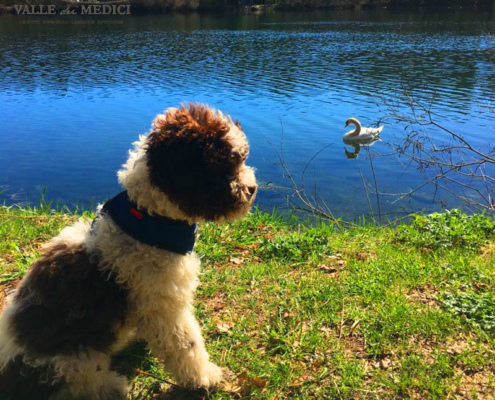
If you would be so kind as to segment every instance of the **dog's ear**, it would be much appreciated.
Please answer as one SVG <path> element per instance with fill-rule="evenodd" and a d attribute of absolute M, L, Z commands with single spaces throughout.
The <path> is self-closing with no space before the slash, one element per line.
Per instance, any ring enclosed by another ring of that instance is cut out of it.
<path fill-rule="evenodd" d="M 229 132 L 234 124 L 229 118 L 202 104 L 189 104 L 176 109 L 168 109 L 165 114 L 156 117 L 153 124 L 153 129 L 147 140 L 148 167 L 151 183 L 162 191 L 186 213 L 191 216 L 197 216 L 207 219 L 214 219 L 233 210 L 239 200 L 233 195 L 231 182 L 235 180 L 239 166 L 243 163 L 245 156 L 234 150 Z"/>

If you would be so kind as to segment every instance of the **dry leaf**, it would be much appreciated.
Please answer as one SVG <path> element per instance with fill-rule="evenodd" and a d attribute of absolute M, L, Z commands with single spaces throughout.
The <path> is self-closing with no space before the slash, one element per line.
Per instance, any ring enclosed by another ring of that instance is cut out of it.
<path fill-rule="evenodd" d="M 232 326 L 232 324 L 230 324 L 224 321 L 217 320 L 215 321 L 217 330 L 220 333 L 228 333 L 230 329 Z"/>
<path fill-rule="evenodd" d="M 324 271 L 327 272 L 335 272 L 337 271 L 334 267 L 326 265 L 325 266 L 324 264 L 320 266 L 319 269 Z"/>
<path fill-rule="evenodd" d="M 310 376 L 308 372 L 306 372 L 302 375 L 291 384 L 288 386 L 293 387 L 297 387 L 302 385 L 307 382 L 310 382 L 315 380 L 315 377 L 311 375 Z"/>
<path fill-rule="evenodd" d="M 238 393 L 241 391 L 241 387 L 231 382 L 227 382 L 224 382 L 221 389 L 226 392 L 233 393 Z"/>
<path fill-rule="evenodd" d="M 248 375 L 247 371 L 244 371 L 237 375 L 237 379 L 241 382 L 239 383 L 243 383 L 247 382 L 248 376 Z"/>
<path fill-rule="evenodd" d="M 359 261 L 367 261 L 372 260 L 376 258 L 376 255 L 373 253 L 366 252 L 362 251 L 364 252 L 360 252 L 356 255 L 356 259 Z"/>
<path fill-rule="evenodd" d="M 249 378 L 250 383 L 257 387 L 258 388 L 262 389 L 266 387 L 268 382 L 267 380 L 255 377 L 253 378 Z"/>
<path fill-rule="evenodd" d="M 328 338 L 329 338 L 331 334 L 332 330 L 330 327 L 326 326 L 322 326 L 320 329 L 320 331 L 324 333 L 327 339 Z"/>
<path fill-rule="evenodd" d="M 455 355 L 460 354 L 465 351 L 468 347 L 468 346 L 467 342 L 463 341 L 457 341 L 459 342 L 452 343 L 452 344 L 448 346 L 447 351 L 448 354 Z"/>
<path fill-rule="evenodd" d="M 240 392 L 242 396 L 246 396 L 249 395 L 251 387 L 251 385 L 249 385 L 247 371 L 243 371 L 242 373 L 237 376 L 237 378 L 241 386 L 241 390 Z"/>
<path fill-rule="evenodd" d="M 255 377 L 252 378 L 248 376 L 247 370 L 242 372 L 237 377 L 242 387 L 243 394 L 245 393 L 249 393 L 249 389 L 253 386 L 262 389 L 266 387 L 268 382 L 267 380 Z"/>
<path fill-rule="evenodd" d="M 234 264 L 239 265 L 243 263 L 244 262 L 244 258 L 240 257 L 230 257 L 229 261 Z"/>

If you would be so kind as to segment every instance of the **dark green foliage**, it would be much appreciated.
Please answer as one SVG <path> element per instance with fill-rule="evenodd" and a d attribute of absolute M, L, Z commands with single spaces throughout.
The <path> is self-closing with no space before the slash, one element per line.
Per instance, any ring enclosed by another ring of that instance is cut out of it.
<path fill-rule="evenodd" d="M 456 292 L 454 293 L 444 293 L 441 302 L 444 307 L 463 319 L 468 323 L 478 326 L 489 333 L 495 334 L 495 294 L 493 290 L 477 292 L 470 290 Z"/>
<path fill-rule="evenodd" d="M 397 231 L 397 237 L 399 241 L 421 247 L 433 249 L 446 248 L 461 246 L 465 248 L 472 249 L 477 248 L 495 235 L 495 223 L 492 219 L 481 214 L 473 215 L 469 215 L 457 209 L 453 209 L 442 213 L 435 213 L 424 216 L 422 215 L 411 215 L 415 218 L 409 225 L 400 226 Z"/>

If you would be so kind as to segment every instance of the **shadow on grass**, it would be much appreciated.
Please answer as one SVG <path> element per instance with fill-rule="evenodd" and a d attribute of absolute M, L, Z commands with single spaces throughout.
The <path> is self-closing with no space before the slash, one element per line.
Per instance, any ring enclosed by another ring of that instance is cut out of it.
<path fill-rule="evenodd" d="M 206 400 L 210 397 L 207 391 L 203 389 L 195 390 L 190 390 L 178 387 L 172 387 L 157 397 L 157 400 Z"/>
<path fill-rule="evenodd" d="M 147 346 L 144 341 L 136 341 L 112 357 L 112 369 L 132 380 L 139 374 L 138 371 L 149 371 L 153 366 Z M 153 399 L 158 400 L 206 400 L 210 397 L 208 391 L 203 389 L 191 390 L 176 386 L 172 386 L 168 389 Z"/>

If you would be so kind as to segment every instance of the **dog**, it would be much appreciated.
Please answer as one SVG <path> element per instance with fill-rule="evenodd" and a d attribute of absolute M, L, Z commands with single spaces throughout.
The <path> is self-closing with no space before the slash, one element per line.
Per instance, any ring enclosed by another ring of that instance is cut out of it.
<path fill-rule="evenodd" d="M 193 250 L 195 237 L 196 223 L 208 221 L 220 222 L 233 220 L 247 214 L 256 196 L 257 188 L 254 170 L 246 165 L 249 146 L 241 125 L 228 116 L 205 105 L 190 103 L 177 108 L 170 108 L 155 118 L 149 135 L 140 136 L 123 167 L 118 173 L 118 180 L 125 190 L 99 208 L 94 221 L 81 220 L 64 229 L 43 247 L 40 258 L 34 262 L 14 293 L 10 294 L 0 318 L 0 396 L 2 400 L 119 400 L 126 398 L 129 385 L 126 379 L 110 369 L 111 355 L 125 348 L 132 340 L 144 340 L 155 356 L 162 360 L 166 369 L 173 373 L 178 385 L 190 388 L 216 388 L 224 378 L 224 371 L 209 360 L 199 324 L 194 316 L 193 297 L 199 282 L 200 260 Z"/>

